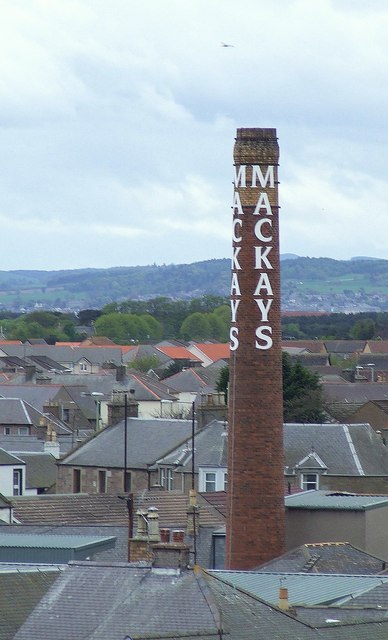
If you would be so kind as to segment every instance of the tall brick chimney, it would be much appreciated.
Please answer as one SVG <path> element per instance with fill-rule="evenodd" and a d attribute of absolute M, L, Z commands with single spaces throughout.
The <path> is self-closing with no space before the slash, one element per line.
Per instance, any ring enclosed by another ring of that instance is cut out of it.
<path fill-rule="evenodd" d="M 234 150 L 235 171 L 233 208 L 233 249 L 231 295 L 232 320 L 230 338 L 231 347 L 229 397 L 228 476 L 228 507 L 226 549 L 226 566 L 235 569 L 251 569 L 285 551 L 282 381 L 280 294 L 280 272 L 278 206 L 278 165 L 279 151 L 275 129 L 238 129 Z"/>

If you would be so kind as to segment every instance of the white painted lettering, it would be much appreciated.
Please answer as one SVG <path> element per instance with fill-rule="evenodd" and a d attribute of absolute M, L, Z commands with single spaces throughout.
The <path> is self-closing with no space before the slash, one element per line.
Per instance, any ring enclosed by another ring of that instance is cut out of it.
<path fill-rule="evenodd" d="M 237 247 L 233 247 L 232 265 L 232 269 L 242 270 L 240 264 L 238 260 L 238 255 L 241 250 L 241 246 Z"/>
<path fill-rule="evenodd" d="M 266 325 L 262 326 L 256 328 L 256 336 L 257 340 L 255 342 L 255 348 L 262 350 L 267 350 L 271 348 L 273 344 L 272 336 L 272 327 Z M 259 342 L 259 340 L 262 341 L 264 342 Z"/>
<path fill-rule="evenodd" d="M 243 209 L 242 208 L 240 196 L 238 192 L 236 191 L 235 190 L 234 195 L 232 208 L 234 214 L 237 208 L 237 214 L 240 215 L 244 215 Z"/>
<path fill-rule="evenodd" d="M 230 349 L 231 351 L 235 351 L 238 347 L 239 346 L 238 333 L 239 331 L 237 327 L 231 327 L 230 332 Z"/>
<path fill-rule="evenodd" d="M 263 288 L 268 296 L 272 296 L 273 294 L 272 288 L 270 282 L 268 274 L 264 272 L 260 274 L 259 280 L 256 288 L 254 294 L 255 297 L 260 297 L 261 295 L 261 291 Z"/>
<path fill-rule="evenodd" d="M 261 188 L 265 188 L 269 181 L 269 187 L 274 189 L 274 166 L 267 166 L 267 172 L 264 178 L 260 165 L 252 165 L 252 187 L 257 187 L 257 180 L 258 178 Z"/>
<path fill-rule="evenodd" d="M 255 300 L 257 304 L 261 314 L 261 321 L 264 322 L 268 322 L 268 313 L 271 307 L 273 301 L 272 297 L 265 302 L 262 298 L 255 298 Z"/>
<path fill-rule="evenodd" d="M 239 224 L 240 227 L 242 227 L 242 220 L 235 218 L 233 221 L 233 241 L 236 242 L 241 242 L 242 238 L 241 236 L 237 236 L 236 233 L 236 228 Z"/>
<path fill-rule="evenodd" d="M 240 300 L 231 299 L 231 307 L 232 317 L 231 322 L 236 322 L 237 313 L 238 307 L 240 303 Z"/>
<path fill-rule="evenodd" d="M 270 262 L 267 257 L 272 249 L 272 246 L 265 247 L 259 246 L 255 246 L 255 269 L 261 269 L 263 268 L 262 264 L 263 262 L 268 270 L 272 270 L 273 268 Z"/>
<path fill-rule="evenodd" d="M 272 211 L 268 196 L 264 191 L 259 194 L 259 198 L 257 202 L 255 210 L 252 215 L 261 215 L 261 209 L 264 209 L 266 215 L 272 215 Z"/>
<path fill-rule="evenodd" d="M 242 187 L 246 187 L 246 165 L 242 165 L 238 168 L 238 172 L 237 173 L 237 168 L 235 165 L 235 178 L 234 182 L 235 188 Z"/>
<path fill-rule="evenodd" d="M 254 231 L 257 239 L 263 242 L 271 242 L 272 240 L 272 235 L 268 236 L 264 236 L 262 233 L 262 226 L 266 223 L 268 223 L 272 228 L 272 220 L 269 218 L 260 218 L 255 225 Z"/>
<path fill-rule="evenodd" d="M 240 287 L 239 285 L 238 276 L 236 273 L 232 273 L 231 293 L 231 295 L 237 295 L 237 296 L 241 295 Z"/>

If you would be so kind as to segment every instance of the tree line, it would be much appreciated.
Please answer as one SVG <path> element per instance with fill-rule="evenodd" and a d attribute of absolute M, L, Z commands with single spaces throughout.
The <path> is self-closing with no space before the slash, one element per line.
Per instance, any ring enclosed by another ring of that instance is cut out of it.
<path fill-rule="evenodd" d="M 183 300 L 175 300 L 165 297 L 159 297 L 148 300 L 131 300 L 111 303 L 99 309 L 85 309 L 76 314 L 45 311 L 35 311 L 31 313 L 17 314 L 4 311 L 0 313 L 0 331 L 5 338 L 24 341 L 33 338 L 43 338 L 48 342 L 81 340 L 86 336 L 85 327 L 92 327 L 95 335 L 104 335 L 119 344 L 146 342 L 155 342 L 166 339 L 227 342 L 229 338 L 230 316 L 229 298 L 215 295 L 205 295 L 198 298 Z M 339 313 L 314 315 L 286 316 L 282 317 L 282 334 L 284 339 L 357 339 L 362 340 L 383 338 L 388 338 L 388 312 L 369 312 L 350 314 Z"/>

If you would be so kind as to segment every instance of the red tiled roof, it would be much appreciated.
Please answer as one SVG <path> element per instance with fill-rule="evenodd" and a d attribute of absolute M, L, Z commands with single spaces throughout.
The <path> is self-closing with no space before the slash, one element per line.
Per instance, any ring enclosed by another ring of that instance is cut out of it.
<path fill-rule="evenodd" d="M 369 347 L 371 353 L 374 354 L 388 354 L 388 340 L 368 340 L 365 347 Z M 367 354 L 367 351 L 366 353 L 364 349 L 364 353 Z"/>
<path fill-rule="evenodd" d="M 200 358 L 190 352 L 186 347 L 180 346 L 158 346 L 157 349 L 169 357 L 173 359 L 182 359 L 194 361 L 201 362 Z"/>
<path fill-rule="evenodd" d="M 229 343 L 195 343 L 195 347 L 202 352 L 206 356 L 214 362 L 221 359 L 229 359 L 230 355 L 230 347 Z"/>

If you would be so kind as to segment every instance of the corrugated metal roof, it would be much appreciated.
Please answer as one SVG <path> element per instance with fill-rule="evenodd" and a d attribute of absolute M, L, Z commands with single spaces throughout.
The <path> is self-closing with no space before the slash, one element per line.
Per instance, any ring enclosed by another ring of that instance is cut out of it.
<path fill-rule="evenodd" d="M 285 504 L 287 508 L 310 509 L 344 510 L 361 511 L 380 507 L 384 506 L 388 506 L 388 496 L 368 495 L 350 494 L 341 492 L 317 490 L 315 490 L 285 496 Z"/>
<path fill-rule="evenodd" d="M 333 603 L 346 597 L 355 597 L 387 582 L 388 576 L 357 576 L 325 574 L 283 573 L 261 573 L 245 571 L 222 571 L 208 571 L 213 575 L 220 577 L 235 587 L 241 589 L 274 605 L 279 602 L 279 590 L 281 586 L 288 588 L 288 597 L 290 605 L 324 605 Z"/>
<path fill-rule="evenodd" d="M 101 537 L 99 538 L 86 536 L 64 535 L 43 535 L 21 534 L 17 535 L 7 534 L 0 534 L 0 547 L 35 548 L 68 549 L 77 549 L 90 548 L 103 543 L 115 541 L 116 537 Z"/>

